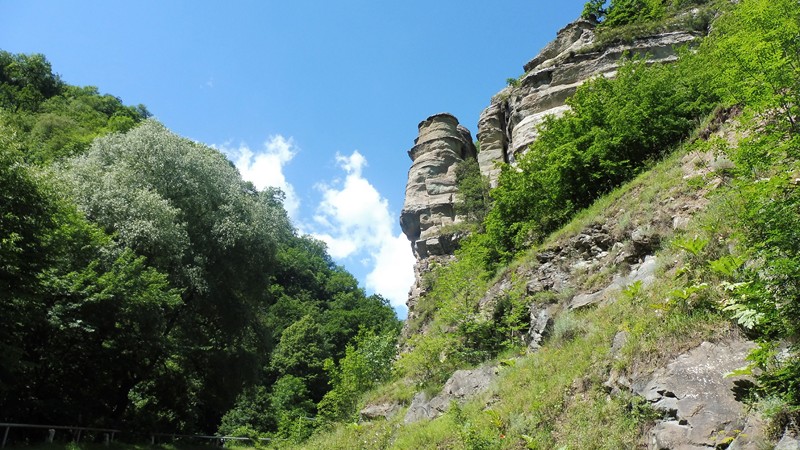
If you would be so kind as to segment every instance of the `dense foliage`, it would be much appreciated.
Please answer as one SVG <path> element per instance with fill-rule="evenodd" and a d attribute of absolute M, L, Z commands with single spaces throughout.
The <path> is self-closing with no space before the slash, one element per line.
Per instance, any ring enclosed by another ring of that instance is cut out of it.
<path fill-rule="evenodd" d="M 659 20 L 670 14 L 690 6 L 707 3 L 707 0 L 591 0 L 584 4 L 583 17 L 601 22 L 603 28 L 611 28 L 636 23 Z"/>
<path fill-rule="evenodd" d="M 385 298 L 366 295 L 353 276 L 335 264 L 320 241 L 297 234 L 288 219 L 278 190 L 258 191 L 216 150 L 177 136 L 152 119 L 145 108 L 124 106 L 118 98 L 63 83 L 42 55 L 13 55 L 3 51 L 0 56 L 0 289 L 4 311 L 0 319 L 0 404 L 4 405 L 0 420 L 11 422 L 120 426 L 167 432 L 258 432 L 299 439 L 323 421 L 314 421 L 320 400 L 337 412 L 324 417 L 335 421 L 352 413 L 355 399 L 370 383 L 353 383 L 348 375 L 358 352 L 370 348 L 370 336 L 381 336 L 383 353 L 358 364 L 362 372 L 383 373 L 392 357 L 399 323 Z"/>
<path fill-rule="evenodd" d="M 567 102 L 571 109 L 563 117 L 547 119 L 539 137 L 519 160 L 517 168 L 505 167 L 500 176 L 498 187 L 492 191 L 493 207 L 486 220 L 487 233 L 500 254 L 510 255 L 541 239 L 568 221 L 576 212 L 641 171 L 647 163 L 661 156 L 690 132 L 700 118 L 713 108 L 715 96 L 693 81 L 697 79 L 689 70 L 689 61 L 673 65 L 648 66 L 642 59 L 633 59 L 623 63 L 614 79 L 599 77 L 585 83 Z"/>

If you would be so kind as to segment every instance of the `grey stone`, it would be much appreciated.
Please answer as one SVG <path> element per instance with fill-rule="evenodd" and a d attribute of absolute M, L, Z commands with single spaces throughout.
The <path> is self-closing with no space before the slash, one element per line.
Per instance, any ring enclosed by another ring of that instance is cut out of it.
<path fill-rule="evenodd" d="M 747 417 L 745 426 L 727 448 L 727 450 L 769 449 L 773 447 L 767 437 L 767 423 L 756 413 L 752 412 Z M 799 446 L 796 450 L 800 450 Z"/>
<path fill-rule="evenodd" d="M 366 405 L 360 412 L 361 419 L 366 421 L 373 420 L 380 418 L 389 419 L 393 417 L 402 407 L 399 403 L 383 403 L 379 404 Z"/>
<path fill-rule="evenodd" d="M 787 433 L 785 433 L 781 440 L 775 446 L 774 450 L 800 450 L 800 440 L 794 437 Z"/>
<path fill-rule="evenodd" d="M 440 393 L 430 400 L 424 392 L 416 394 L 405 416 L 405 423 L 412 423 L 422 420 L 429 420 L 437 417 L 447 411 L 452 401 L 461 403 L 486 390 L 497 375 L 497 368 L 493 366 L 485 366 L 480 368 L 469 370 L 457 370 L 448 380 Z"/>
<path fill-rule="evenodd" d="M 621 350 L 626 344 L 629 337 L 629 333 L 625 331 L 618 331 L 615 335 L 612 341 L 611 353 L 614 358 L 618 358 Z"/>
<path fill-rule="evenodd" d="M 425 392 L 419 392 L 414 397 L 411 404 L 408 409 L 405 416 L 404 421 L 407 424 L 413 423 L 422 420 L 427 420 L 435 418 L 438 414 L 435 414 L 430 405 L 430 400 Z"/>
<path fill-rule="evenodd" d="M 605 297 L 606 291 L 604 290 L 586 294 L 579 294 L 573 297 L 569 304 L 569 309 L 576 310 L 595 305 L 599 303 Z"/>
<path fill-rule="evenodd" d="M 530 314 L 530 325 L 528 333 L 528 351 L 531 352 L 538 350 L 543 342 L 551 332 L 554 321 L 553 319 L 552 306 L 548 305 L 532 304 Z"/>
<path fill-rule="evenodd" d="M 725 374 L 746 365 L 746 356 L 755 346 L 751 341 L 733 340 L 717 344 L 704 342 L 698 347 L 678 357 L 664 368 L 657 371 L 646 380 L 639 380 L 633 383 L 633 391 L 647 400 L 657 409 L 664 411 L 671 419 L 658 423 L 651 431 L 650 448 L 689 449 L 713 447 L 730 443 L 747 424 L 746 415 L 743 405 L 736 400 L 733 390 L 735 383 L 746 377 L 734 377 L 726 378 Z"/>

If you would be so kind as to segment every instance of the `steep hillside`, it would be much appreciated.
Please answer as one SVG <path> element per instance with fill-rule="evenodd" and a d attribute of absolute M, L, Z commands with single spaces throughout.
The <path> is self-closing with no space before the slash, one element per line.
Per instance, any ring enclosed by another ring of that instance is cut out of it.
<path fill-rule="evenodd" d="M 437 114 L 423 121 L 414 147 L 402 223 L 417 258 L 417 281 L 408 298 L 410 311 L 393 381 L 365 395 L 357 424 L 336 427 L 309 440 L 306 448 L 731 448 L 792 448 L 797 445 L 800 375 L 796 350 L 800 261 L 797 245 L 798 168 L 795 113 L 800 6 L 790 1 L 747 0 L 740 2 L 612 2 L 608 8 L 589 1 L 585 18 L 570 24 L 525 68 L 526 73 L 493 98 L 479 123 L 477 156 L 471 151 L 467 133 L 450 114 Z M 484 199 L 481 186 L 493 186 L 483 212 L 465 213 Z M 467 166 L 477 160 L 481 175 L 468 175 Z"/>

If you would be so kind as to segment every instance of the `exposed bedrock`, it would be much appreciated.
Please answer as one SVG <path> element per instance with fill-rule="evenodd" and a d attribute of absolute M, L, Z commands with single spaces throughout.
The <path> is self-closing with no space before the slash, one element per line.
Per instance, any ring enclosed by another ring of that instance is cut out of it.
<path fill-rule="evenodd" d="M 455 212 L 455 204 L 457 189 L 455 170 L 456 164 L 468 158 L 476 158 L 476 150 L 470 132 L 460 124 L 455 117 L 447 113 L 441 113 L 428 117 L 419 124 L 419 134 L 412 149 L 408 151 L 412 164 L 409 170 L 404 204 L 400 219 L 401 228 L 410 241 L 416 259 L 414 284 L 410 289 L 407 305 L 409 322 L 416 317 L 416 306 L 419 299 L 425 293 L 424 276 L 433 265 L 449 263 L 456 245 L 458 236 L 442 233 L 442 227 L 460 221 Z"/>
<path fill-rule="evenodd" d="M 400 219 L 401 228 L 411 242 L 414 253 L 418 260 L 431 256 L 452 254 L 454 243 L 446 236 L 442 236 L 440 232 L 442 227 L 457 222 L 454 206 L 457 189 L 455 170 L 456 164 L 467 158 L 476 158 L 476 151 L 470 132 L 460 125 L 455 117 L 447 113 L 441 113 L 429 117 L 419 124 L 419 133 L 414 146 L 408 153 L 413 162 L 409 171 L 404 204 Z"/>
<path fill-rule="evenodd" d="M 538 127 L 548 115 L 562 115 L 570 108 L 564 103 L 582 83 L 595 76 L 614 76 L 624 54 L 646 56 L 650 62 L 668 62 L 677 59 L 677 49 L 696 40 L 700 34 L 686 31 L 667 32 L 637 39 L 628 44 L 614 45 L 598 49 L 593 48 L 595 40 L 594 23 L 588 20 L 579 19 L 561 30 L 554 41 L 550 43 L 534 58 L 524 66 L 525 73 L 516 85 L 507 87 L 498 93 L 480 116 L 477 136 L 481 150 L 478 159 L 481 170 L 495 186 L 499 172 L 497 162 L 514 162 L 517 155 L 536 139 Z"/>

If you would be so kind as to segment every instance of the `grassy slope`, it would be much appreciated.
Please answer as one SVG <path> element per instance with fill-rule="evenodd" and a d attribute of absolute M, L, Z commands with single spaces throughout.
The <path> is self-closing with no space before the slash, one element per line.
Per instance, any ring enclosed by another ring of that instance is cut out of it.
<path fill-rule="evenodd" d="M 633 448 L 640 444 L 642 433 L 658 415 L 628 393 L 610 397 L 603 385 L 611 372 L 634 374 L 648 373 L 678 354 L 697 345 L 704 340 L 718 340 L 737 332 L 722 315 L 712 310 L 664 302 L 672 290 L 683 285 L 675 276 L 676 267 L 684 265 L 686 256 L 669 244 L 676 232 L 658 220 L 659 211 L 673 204 L 709 204 L 695 216 L 681 236 L 699 236 L 719 233 L 725 222 L 726 202 L 724 196 L 711 194 L 712 187 L 723 181 L 710 167 L 711 153 L 698 153 L 708 144 L 698 141 L 679 150 L 631 182 L 604 197 L 547 240 L 543 245 L 512 263 L 512 267 L 534 264 L 537 251 L 562 243 L 593 223 L 605 223 L 621 234 L 642 224 L 661 228 L 662 239 L 656 283 L 638 293 L 622 292 L 611 306 L 558 316 L 554 334 L 539 352 L 506 361 L 495 384 L 485 393 L 435 420 L 406 426 L 403 422 L 404 410 L 390 420 L 341 425 L 332 431 L 315 436 L 300 448 L 402 448 Z M 629 332 L 628 344 L 616 355 L 610 355 L 611 341 L 618 331 Z M 590 273 L 577 283 L 587 286 L 596 283 Z M 387 397 L 386 390 L 372 396 Z"/>

